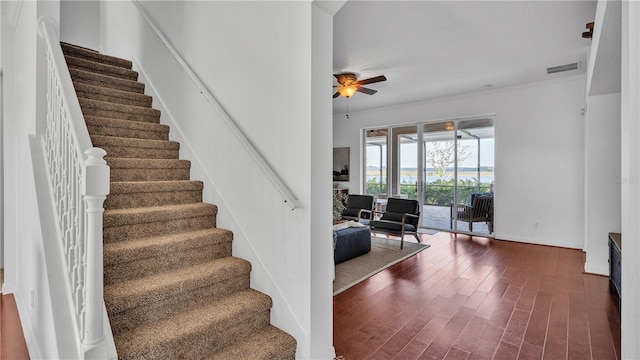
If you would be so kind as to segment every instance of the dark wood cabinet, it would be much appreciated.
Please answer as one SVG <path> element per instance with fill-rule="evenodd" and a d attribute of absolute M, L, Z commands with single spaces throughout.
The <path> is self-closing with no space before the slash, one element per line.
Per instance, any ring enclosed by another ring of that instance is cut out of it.
<path fill-rule="evenodd" d="M 619 297 L 621 293 L 621 234 L 617 233 L 609 233 L 609 275 L 610 283 L 615 290 Z"/>

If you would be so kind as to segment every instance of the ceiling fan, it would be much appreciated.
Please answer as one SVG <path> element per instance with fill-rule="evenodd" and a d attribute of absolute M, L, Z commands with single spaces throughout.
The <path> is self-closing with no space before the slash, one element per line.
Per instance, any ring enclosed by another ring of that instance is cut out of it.
<path fill-rule="evenodd" d="M 347 98 L 351 97 L 356 91 L 371 95 L 375 94 L 378 91 L 368 88 L 361 86 L 365 85 L 385 81 L 387 81 L 386 77 L 382 75 L 362 80 L 357 80 L 357 77 L 355 73 L 343 73 L 341 74 L 334 74 L 337 80 L 340 85 L 335 86 L 333 87 L 337 87 L 337 91 L 333 96 L 333 98 L 337 98 L 341 95 Z"/>

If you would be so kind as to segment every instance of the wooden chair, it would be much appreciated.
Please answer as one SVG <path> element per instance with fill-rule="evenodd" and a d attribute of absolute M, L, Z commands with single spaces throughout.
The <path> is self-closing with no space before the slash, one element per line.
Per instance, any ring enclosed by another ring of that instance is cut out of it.
<path fill-rule="evenodd" d="M 473 197 L 472 203 L 471 205 L 463 204 L 458 204 L 455 206 L 457 215 L 457 220 L 469 223 L 469 231 L 473 233 L 473 222 L 487 222 L 490 232 L 493 232 L 493 196 L 489 195 L 479 195 Z M 453 210 L 452 212 L 452 222 L 453 220 Z"/>
<path fill-rule="evenodd" d="M 387 202 L 386 209 L 382 214 L 380 219 L 370 221 L 370 229 L 372 233 L 381 233 L 390 234 L 401 237 L 401 249 L 403 248 L 404 234 L 413 234 L 419 243 L 421 240 L 417 233 L 420 215 L 420 206 L 418 201 L 414 200 L 394 198 L 389 198 Z"/>

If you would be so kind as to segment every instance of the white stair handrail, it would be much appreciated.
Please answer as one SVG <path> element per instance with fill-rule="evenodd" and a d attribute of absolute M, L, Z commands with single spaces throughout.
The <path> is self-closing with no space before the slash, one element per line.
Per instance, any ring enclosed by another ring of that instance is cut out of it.
<path fill-rule="evenodd" d="M 284 201 L 294 210 L 301 207 L 300 202 L 279 175 L 275 171 L 260 152 L 218 102 L 213 96 L 205 84 L 200 79 L 173 46 L 151 19 L 138 0 L 131 0 L 149 25 L 198 88 L 207 101 L 222 119 L 232 132 L 245 148 L 284 198 Z"/>
<path fill-rule="evenodd" d="M 57 23 L 51 17 L 38 18 L 38 33 L 45 41 L 47 64 L 47 123 L 43 139 L 45 157 L 57 222 L 66 268 L 68 292 L 72 303 L 80 348 L 86 357 L 106 357 L 107 345 L 104 333 L 103 246 L 103 204 L 109 191 L 110 170 L 103 158 L 107 153 L 102 149 L 93 147 L 59 40 Z"/>

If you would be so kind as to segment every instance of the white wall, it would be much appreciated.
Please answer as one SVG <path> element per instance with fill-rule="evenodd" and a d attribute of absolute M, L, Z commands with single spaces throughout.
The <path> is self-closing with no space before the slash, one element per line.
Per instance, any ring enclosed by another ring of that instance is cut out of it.
<path fill-rule="evenodd" d="M 16 3 L 1 2 L 3 23 L 2 37 L 0 44 L 3 48 L 2 55 L 4 89 L 3 90 L 3 137 L 2 141 L 3 153 L 3 212 L 3 237 L 8 240 L 4 243 L 3 261 L 5 270 L 2 293 L 14 293 L 16 280 L 15 275 L 17 250 L 15 241 L 10 240 L 16 238 L 16 220 L 14 208 L 16 204 L 16 195 L 14 191 L 16 184 L 15 174 L 9 170 L 16 169 L 16 129 L 17 125 L 16 116 L 16 104 L 17 100 L 9 95 L 14 91 L 15 87 L 15 48 L 15 26 L 19 12 Z"/>
<path fill-rule="evenodd" d="M 586 255 L 585 271 L 609 276 L 608 254 L 608 232 L 621 232 L 621 204 L 620 123 L 621 97 L 620 93 L 605 95 L 587 97 L 587 104 L 585 142 L 585 246 Z"/>
<path fill-rule="evenodd" d="M 205 182 L 204 201 L 219 205 L 218 225 L 234 232 L 233 255 L 250 260 L 252 267 L 251 286 L 273 297 L 272 322 L 297 338 L 299 358 L 333 358 L 330 276 L 332 263 L 328 254 L 331 248 L 329 200 L 314 202 L 320 193 L 330 197 L 331 128 L 330 123 L 330 102 L 320 100 L 313 79 L 317 77 L 315 66 L 330 74 L 331 52 L 331 33 L 318 40 L 318 47 L 312 45 L 312 23 L 318 22 L 318 29 L 331 29 L 326 16 L 317 13 L 310 2 L 170 2 L 143 2 L 142 5 L 212 93 L 291 188 L 302 204 L 302 208 L 292 212 L 196 88 L 158 40 L 130 2 L 101 2 L 101 48 L 106 53 L 131 59 L 147 85 L 147 93 L 154 96 L 154 107 L 162 110 L 162 122 L 172 125 L 170 137 L 181 142 L 181 157 L 192 161 L 191 177 Z M 327 179 L 312 178 L 317 173 L 326 173 Z"/>
<path fill-rule="evenodd" d="M 640 94 L 640 2 L 626 1 L 622 4 L 622 123 L 621 129 L 622 155 L 622 235 L 623 239 L 622 252 L 622 283 L 621 287 L 622 295 L 621 333 L 622 339 L 622 359 L 640 359 L 640 301 L 640 229 L 640 144 L 638 140 L 640 136 Z"/>
<path fill-rule="evenodd" d="M 349 114 L 349 120 L 342 114 L 334 116 L 334 147 L 349 146 L 351 150 L 352 177 L 349 186 L 352 192 L 360 192 L 362 170 L 358 168 L 361 156 L 361 128 L 419 122 L 495 113 L 495 194 L 495 238 L 575 248 L 583 248 L 584 164 L 584 117 L 579 113 L 585 106 L 585 75 L 576 75 L 548 81 L 504 89 L 499 89 L 451 98 L 416 103 Z M 541 225 L 539 229 L 534 228 L 535 221 Z"/>
<path fill-rule="evenodd" d="M 60 39 L 62 41 L 97 50 L 100 45 L 100 39 L 99 35 L 100 25 L 100 0 L 65 0 L 60 2 Z"/>

